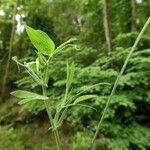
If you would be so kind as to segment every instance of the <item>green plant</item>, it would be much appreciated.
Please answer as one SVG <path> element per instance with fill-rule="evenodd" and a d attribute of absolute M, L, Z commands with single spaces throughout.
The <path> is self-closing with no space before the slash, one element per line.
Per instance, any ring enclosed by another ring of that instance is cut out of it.
<path fill-rule="evenodd" d="M 14 131 L 14 129 L 11 124 L 9 125 L 8 125 L 4 127 L 1 127 L 0 125 L 0 149 L 17 149 L 15 150 L 23 149 L 23 144 L 21 140 L 19 139 L 21 139 L 21 135 L 23 131 L 23 129 L 20 130 L 19 134 L 16 134 Z"/>
<path fill-rule="evenodd" d="M 70 66 L 67 62 L 67 77 L 65 82 L 66 84 L 66 88 L 64 96 L 61 100 L 57 101 L 53 101 L 48 97 L 47 92 L 48 84 L 50 75 L 49 72 L 49 67 L 50 63 L 54 56 L 56 54 L 64 49 L 69 46 L 74 46 L 74 45 L 70 43 L 76 39 L 71 39 L 61 45 L 55 49 L 55 45 L 53 41 L 49 38 L 47 34 L 39 30 L 36 30 L 26 25 L 26 30 L 29 37 L 32 43 L 37 50 L 37 57 L 35 61 L 30 62 L 26 63 L 27 62 L 21 63 L 15 55 L 12 59 L 17 63 L 18 67 L 20 66 L 24 67 L 27 72 L 32 78 L 36 84 L 42 87 L 43 94 L 42 95 L 28 91 L 18 90 L 11 92 L 12 95 L 22 99 L 19 103 L 20 104 L 25 104 L 32 101 L 39 101 L 44 103 L 51 125 L 50 129 L 52 129 L 53 130 L 57 145 L 57 148 L 60 150 L 62 149 L 58 129 L 61 125 L 62 124 L 62 120 L 66 115 L 68 109 L 73 106 L 79 106 L 86 107 L 94 109 L 93 107 L 81 104 L 80 102 L 90 99 L 95 97 L 95 95 L 89 95 L 91 94 L 83 95 L 82 95 L 84 92 L 98 85 L 100 84 L 98 84 L 94 85 L 83 90 L 72 96 L 72 90 L 71 85 L 72 83 L 75 70 L 75 66 L 73 62 Z M 102 84 L 108 84 L 106 83 L 99 83 Z"/>
<path fill-rule="evenodd" d="M 107 112 L 108 108 L 112 98 L 115 93 L 116 89 L 119 84 L 119 81 L 126 68 L 130 58 L 135 50 L 137 45 L 138 45 L 139 42 L 143 34 L 147 28 L 150 22 L 150 17 L 149 17 L 141 31 L 136 40 L 133 46 L 126 59 L 121 69 L 121 70 L 118 75 L 113 87 L 110 95 L 108 99 L 105 107 L 102 113 L 102 115 L 99 122 L 94 136 L 92 141 L 92 145 L 91 148 L 92 148 L 96 138 L 100 129 L 101 125 L 105 118 L 105 116 Z"/>

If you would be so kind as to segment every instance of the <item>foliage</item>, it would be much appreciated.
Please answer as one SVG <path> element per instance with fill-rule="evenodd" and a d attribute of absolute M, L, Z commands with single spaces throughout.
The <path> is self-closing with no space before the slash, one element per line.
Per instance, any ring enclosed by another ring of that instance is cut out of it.
<path fill-rule="evenodd" d="M 43 128 L 38 128 L 37 123 L 35 124 L 31 124 L 25 125 L 22 127 L 18 125 L 16 129 L 13 125 L 8 125 L 4 127 L 0 127 L 0 149 L 8 149 L 23 150 L 27 149 L 38 150 L 45 150 L 49 149 L 52 150 L 56 150 L 55 143 L 52 137 L 52 135 L 48 136 L 50 135 L 43 133 Z M 50 146 L 49 147 L 49 142 L 52 145 Z"/>
<path fill-rule="evenodd" d="M 32 43 L 37 50 L 37 56 L 36 60 L 37 61 L 25 63 L 27 62 L 21 63 L 19 62 L 17 57 L 15 55 L 12 59 L 17 63 L 19 69 L 19 66 L 23 67 L 32 78 L 36 84 L 42 87 L 43 95 L 39 95 L 39 94 L 27 91 L 22 90 L 18 90 L 11 92 L 11 96 L 12 95 L 18 98 L 22 98 L 22 100 L 17 104 L 25 104 L 30 102 L 34 100 L 38 102 L 37 100 L 41 101 L 42 100 L 45 106 L 46 111 L 48 115 L 49 119 L 51 123 L 51 127 L 50 128 L 54 131 L 54 135 L 56 142 L 58 150 L 59 150 L 63 149 L 61 147 L 59 135 L 58 130 L 57 128 L 61 126 L 62 119 L 66 114 L 68 110 L 68 107 L 77 106 L 88 107 L 94 109 L 90 106 L 80 104 L 80 102 L 96 97 L 93 95 L 84 95 L 80 96 L 81 92 L 76 95 L 73 98 L 71 95 L 71 86 L 75 70 L 74 62 L 69 66 L 68 62 L 67 64 L 67 75 L 65 83 L 66 85 L 64 97 L 60 100 L 56 102 L 51 102 L 49 97 L 47 96 L 47 92 L 49 77 L 50 76 L 49 71 L 49 66 L 50 62 L 54 55 L 56 55 L 56 54 L 64 49 L 69 46 L 70 47 L 74 45 L 69 44 L 75 39 L 71 39 L 61 45 L 55 49 L 55 45 L 53 41 L 51 40 L 47 34 L 42 31 L 38 30 L 36 30 L 26 25 L 26 30 L 29 37 Z M 54 117 L 52 115 L 52 111 L 54 111 L 55 112 Z"/>
<path fill-rule="evenodd" d="M 16 134 L 14 133 L 14 129 L 8 126 L 4 127 L 0 127 L 0 140 L 1 138 L 0 143 L 0 149 L 11 149 L 9 148 L 19 150 L 20 148 L 23 149 L 23 144 L 20 139 L 20 136 L 22 135 Z"/>
<path fill-rule="evenodd" d="M 75 138 L 73 143 L 70 148 L 72 150 L 88 150 L 90 142 L 90 136 L 87 134 L 81 132 L 77 132 L 76 136 L 73 138 Z"/>
<path fill-rule="evenodd" d="M 109 10 L 112 33 L 113 45 L 113 50 L 108 55 L 104 34 L 102 14 L 102 1 L 94 0 L 57 0 L 53 1 L 41 0 L 31 0 L 27 1 L 20 1 L 18 5 L 18 16 L 21 16 L 20 21 L 21 24 L 26 23 L 34 28 L 39 29 L 47 33 L 52 39 L 57 47 L 62 43 L 75 36 L 78 40 L 75 47 L 66 47 L 62 52 L 57 54 L 51 61 L 49 65 L 49 75 L 47 94 L 53 104 L 57 107 L 58 103 L 64 98 L 64 94 L 66 90 L 66 78 L 67 74 L 66 59 L 70 65 L 73 61 L 75 65 L 75 72 L 71 87 L 72 97 L 81 91 L 85 91 L 80 95 L 97 95 L 94 98 L 80 103 L 87 105 L 97 110 L 89 108 L 84 108 L 80 106 L 76 107 L 68 107 L 69 110 L 61 121 L 66 122 L 73 128 L 69 132 L 76 132 L 73 143 L 70 147 L 70 149 L 86 148 L 89 138 L 94 132 L 98 123 L 101 113 L 104 108 L 112 87 L 121 67 L 135 40 L 140 29 L 149 15 L 149 0 L 139 3 L 135 2 L 135 13 L 133 18 L 132 13 L 131 1 L 122 0 L 122 1 L 113 0 L 109 2 Z M 117 91 L 113 98 L 103 125 L 96 141 L 97 148 L 122 150 L 126 149 L 148 150 L 150 146 L 149 143 L 149 124 L 150 88 L 150 61 L 149 57 L 150 53 L 149 45 L 150 37 L 149 39 L 150 29 L 142 38 L 136 51 L 133 55 L 124 74 L 121 78 Z M 42 101 L 32 101 L 19 107 L 16 101 L 8 96 L 3 104 L 1 104 L 0 114 L 0 123 L 3 126 L 12 123 L 16 124 L 15 120 L 16 116 L 28 113 L 29 117 L 34 118 L 39 118 L 39 115 L 45 111 L 45 107 Z M 9 0 L 1 0 L 0 11 L 4 10 L 5 15 L 0 15 L 0 83 L 2 83 L 2 79 L 5 68 L 5 64 L 6 60 L 10 37 L 12 22 L 13 6 L 16 2 Z M 13 54 L 20 58 L 25 57 L 19 60 L 20 64 L 25 62 L 29 68 L 33 67 L 36 74 L 35 63 L 35 57 L 41 58 L 41 54 L 34 53 L 35 49 L 31 44 L 24 31 L 20 32 L 16 31 L 16 36 L 13 48 Z M 31 91 L 38 94 L 42 93 L 41 89 L 32 77 L 27 76 L 27 72 L 20 68 L 21 71 L 19 76 L 15 63 L 11 63 L 11 68 L 7 88 L 8 92 L 19 88 L 27 91 Z M 12 128 L 2 127 L 0 131 L 5 133 L 8 131 L 11 139 L 20 138 L 19 132 L 14 133 Z M 134 22 L 136 32 L 132 32 L 131 27 Z M 10 141 L 9 137 L 4 136 L 5 142 Z M 98 83 L 110 83 L 108 84 L 100 84 L 91 88 L 90 87 Z M 17 146 L 23 141 L 11 143 Z M 30 118 L 24 118 L 27 120 L 22 122 L 22 126 Z M 43 58 L 40 65 L 45 64 Z M 26 62 L 33 62 L 31 65 Z M 52 112 L 54 117 L 55 111 Z"/>
<path fill-rule="evenodd" d="M 114 96 L 112 100 L 110 108 L 106 117 L 109 123 L 114 122 L 114 126 L 112 123 L 109 128 L 114 128 L 117 133 L 113 136 L 111 141 L 114 141 L 114 145 L 112 144 L 109 145 L 110 149 L 114 146 L 117 146 L 119 141 L 122 143 L 124 139 L 121 138 L 124 133 L 124 125 L 131 125 L 131 127 L 134 122 L 138 122 L 133 129 L 139 127 L 139 124 L 144 123 L 147 127 L 148 117 L 144 115 L 148 113 L 148 109 L 145 109 L 145 113 L 139 108 L 140 104 L 143 107 L 148 108 L 149 102 L 149 92 L 148 88 L 149 86 L 148 81 L 150 80 L 149 76 L 147 76 L 149 68 L 149 62 L 147 58 L 150 51 L 149 49 L 141 50 L 139 49 L 133 56 L 129 63 L 129 64 L 125 73 L 121 78 L 117 92 Z M 90 58 L 90 56 L 95 55 L 95 49 L 90 48 L 86 55 L 84 49 L 78 49 L 74 54 L 72 49 L 66 50 L 53 59 L 51 63 L 56 64 L 56 68 L 53 68 L 51 64 L 49 69 L 51 76 L 49 83 L 51 88 L 47 91 L 52 100 L 57 101 L 62 98 L 65 88 L 65 61 L 62 59 L 66 56 L 70 57 L 70 62 L 71 59 L 80 64 L 76 65 L 76 70 L 75 77 L 73 83 L 73 87 L 77 87 L 73 91 L 74 94 L 90 86 L 99 82 L 108 82 L 112 85 L 117 76 L 123 62 L 130 48 L 125 49 L 117 45 L 115 51 L 108 55 L 102 53 L 96 58 L 93 57 L 95 61 L 89 62 L 81 61 L 78 54 L 83 55 Z M 73 110 L 68 112 L 68 117 L 66 118 L 72 126 L 76 127 L 76 129 L 82 129 L 86 127 L 90 130 L 94 131 L 97 125 L 97 121 L 106 103 L 106 101 L 110 92 L 110 85 L 98 85 L 89 90 L 84 92 L 84 94 L 94 94 L 98 95 L 94 101 L 90 101 L 85 103 L 97 109 L 96 116 L 94 110 L 81 108 L 82 107 L 70 108 Z M 127 139 L 129 140 L 125 141 L 129 144 L 123 144 L 121 145 L 127 149 L 131 146 L 132 148 L 132 140 Z M 137 136 L 133 147 L 139 145 L 139 139 Z M 116 130 L 115 124 L 120 125 L 121 130 Z M 132 137 L 132 133 L 127 127 L 126 132 L 130 132 L 127 134 Z M 107 134 L 108 128 L 104 131 L 104 135 Z M 147 42 L 147 38 L 143 39 L 143 43 Z M 125 40 L 124 37 L 119 38 L 119 40 Z M 113 131 L 110 131 L 109 135 L 113 135 Z M 28 105 L 29 108 L 35 106 Z M 148 136 L 148 132 L 145 132 L 146 136 Z M 115 65 L 114 69 L 110 67 Z M 85 46 L 77 46 L 81 48 Z M 117 43 L 118 36 L 115 42 Z M 60 76 L 60 71 L 63 73 Z M 38 104 L 34 103 L 35 105 L 38 106 Z M 125 37 L 129 39 L 129 36 Z M 39 109 L 41 104 L 39 103 Z M 103 128 L 105 129 L 106 124 Z M 145 128 L 146 131 L 149 129 Z M 143 88 L 144 85 L 145 91 Z M 109 141 L 109 139 L 106 140 Z M 105 140 L 104 141 L 105 146 Z"/>

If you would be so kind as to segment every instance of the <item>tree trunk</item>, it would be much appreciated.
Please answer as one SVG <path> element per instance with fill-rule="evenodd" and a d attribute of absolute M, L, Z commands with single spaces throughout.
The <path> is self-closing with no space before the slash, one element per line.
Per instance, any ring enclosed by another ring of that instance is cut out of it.
<path fill-rule="evenodd" d="M 14 7 L 15 12 L 14 13 L 12 20 L 13 21 L 12 24 L 12 28 L 10 40 L 9 45 L 8 55 L 7 62 L 5 70 L 5 72 L 2 85 L 2 94 L 1 94 L 3 98 L 5 96 L 6 90 L 6 86 L 9 73 L 10 63 L 12 54 L 13 46 L 13 42 L 15 34 L 15 29 L 16 31 L 15 27 L 16 29 L 16 21 L 15 17 L 17 13 L 18 0 L 16 0 L 16 5 Z"/>
<path fill-rule="evenodd" d="M 131 0 L 131 31 L 134 32 L 136 31 L 136 26 L 135 21 L 136 15 L 135 17 L 136 9 L 136 4 L 135 0 Z"/>
<path fill-rule="evenodd" d="M 108 52 L 112 51 L 112 35 L 110 27 L 109 18 L 108 2 L 108 0 L 103 0 L 103 19 L 104 27 L 106 42 L 107 42 Z"/>

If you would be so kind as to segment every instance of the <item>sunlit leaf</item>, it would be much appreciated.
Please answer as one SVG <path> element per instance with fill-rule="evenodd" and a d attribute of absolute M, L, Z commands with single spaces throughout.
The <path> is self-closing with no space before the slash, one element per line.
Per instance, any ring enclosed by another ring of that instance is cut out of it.
<path fill-rule="evenodd" d="M 47 34 L 42 31 L 38 30 L 36 30 L 26 25 L 25 28 L 26 26 L 26 30 L 29 37 L 32 43 L 37 50 L 43 54 L 48 55 L 49 55 L 49 56 L 53 54 L 55 49 L 55 45 L 53 41 L 51 40 Z"/>

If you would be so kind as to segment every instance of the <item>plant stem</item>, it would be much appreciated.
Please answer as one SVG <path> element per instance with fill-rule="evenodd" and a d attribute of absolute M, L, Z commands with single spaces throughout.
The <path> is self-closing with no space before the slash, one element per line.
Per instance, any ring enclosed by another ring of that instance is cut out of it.
<path fill-rule="evenodd" d="M 59 133 L 57 128 L 55 128 L 55 124 L 54 124 L 52 115 L 50 110 L 49 109 L 49 102 L 44 101 L 46 102 L 44 103 L 45 105 L 46 110 L 50 121 L 52 126 L 52 129 L 55 129 L 53 130 L 55 138 L 55 139 L 57 146 L 58 150 L 62 150 L 60 138 Z M 44 82 L 47 83 L 48 81 L 49 76 L 48 72 L 48 68 L 50 61 L 52 57 L 49 57 L 48 59 L 46 68 L 45 73 L 44 80 L 45 78 Z M 47 96 L 46 89 L 43 85 L 42 87 L 44 97 L 45 96 Z"/>
<path fill-rule="evenodd" d="M 125 70 L 130 58 L 135 50 L 137 45 L 138 45 L 139 42 L 143 34 L 147 28 L 150 22 L 150 17 L 149 17 L 141 31 L 136 40 L 133 46 L 126 59 L 122 67 L 120 73 L 119 71 L 119 75 L 118 75 L 113 87 L 110 95 L 108 99 L 105 107 L 102 113 L 102 116 L 101 117 L 95 133 L 93 138 L 92 141 L 91 149 L 92 149 L 96 138 L 98 134 L 103 121 L 104 121 L 105 114 L 107 113 L 107 109 L 108 109 L 110 102 L 115 92 L 119 82 L 120 77 L 121 77 Z"/>
<path fill-rule="evenodd" d="M 52 129 L 54 129 L 53 133 L 54 131 L 55 140 L 57 145 L 57 149 L 60 150 L 62 150 L 61 145 L 59 134 L 57 127 L 55 130 L 55 126 L 53 122 L 53 118 L 50 110 L 49 109 L 49 104 L 47 103 L 50 103 L 45 101 L 45 104 L 44 102 L 46 110 L 50 121 L 52 126 Z M 45 96 L 47 96 L 46 89 L 46 88 L 42 86 L 43 94 Z"/>

